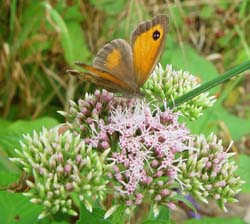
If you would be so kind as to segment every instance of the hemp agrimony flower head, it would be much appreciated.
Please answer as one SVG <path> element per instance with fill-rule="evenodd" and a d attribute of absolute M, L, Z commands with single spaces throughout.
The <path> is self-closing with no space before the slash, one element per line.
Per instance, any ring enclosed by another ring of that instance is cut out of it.
<path fill-rule="evenodd" d="M 173 201 L 172 197 L 176 194 L 173 190 L 173 183 L 178 181 L 178 170 L 176 166 L 182 159 L 176 155 L 186 149 L 186 143 L 190 139 L 189 132 L 184 125 L 177 122 L 178 114 L 166 108 L 165 112 L 161 112 L 160 110 L 156 110 L 154 115 L 149 106 L 143 101 L 138 100 L 135 104 L 124 108 L 120 107 L 112 112 L 107 123 L 99 122 L 99 128 L 100 132 L 90 140 L 90 144 L 97 145 L 95 144 L 103 140 L 103 136 L 115 136 L 119 139 L 109 138 L 113 143 L 117 142 L 116 146 L 113 144 L 112 155 L 109 159 L 115 164 L 112 184 L 116 190 L 114 196 L 117 201 L 116 205 L 120 203 L 125 203 L 128 213 L 132 212 L 133 208 L 148 200 L 154 205 L 156 211 L 159 205 L 171 206 Z"/>
<path fill-rule="evenodd" d="M 183 194 L 190 194 L 200 201 L 205 203 L 209 203 L 207 199 L 211 198 L 215 199 L 220 207 L 225 211 L 227 211 L 224 203 L 231 202 L 238 202 L 234 197 L 240 191 L 240 187 L 244 182 L 234 174 L 237 168 L 234 161 L 229 159 L 235 154 L 226 152 L 223 150 L 222 141 L 217 139 L 216 135 L 212 133 L 206 138 L 202 134 L 197 136 L 189 141 L 189 147 L 188 154 L 184 154 L 182 159 L 187 161 L 185 162 L 180 162 L 178 166 L 179 171 L 178 176 L 183 185 Z"/>
<path fill-rule="evenodd" d="M 74 133 L 78 133 L 84 138 L 91 137 L 93 133 L 92 134 L 92 130 L 97 128 L 97 122 L 102 122 L 107 123 L 110 112 L 115 108 L 119 106 L 124 106 L 133 103 L 133 99 L 129 99 L 120 97 L 115 97 L 114 94 L 109 92 L 105 90 L 99 91 L 101 90 L 96 90 L 94 95 L 86 93 L 85 98 L 83 99 L 79 99 L 77 103 L 70 101 L 70 105 L 69 112 L 65 112 L 61 111 L 59 113 L 66 117 L 68 126 Z"/>
<path fill-rule="evenodd" d="M 34 181 L 25 180 L 31 191 L 23 194 L 32 198 L 30 202 L 37 204 L 42 204 L 45 210 L 38 216 L 41 218 L 59 211 L 73 215 L 77 215 L 73 205 L 76 202 L 75 199 L 82 202 L 89 211 L 92 211 L 93 204 L 98 197 L 102 201 L 106 193 L 106 186 L 108 182 L 107 177 L 112 165 L 108 165 L 105 160 L 109 150 L 104 151 L 100 156 L 90 145 L 87 145 L 81 140 L 79 135 L 74 135 L 68 131 L 63 134 L 59 134 L 57 129 L 48 130 L 44 129 L 39 135 L 35 131 L 33 136 L 28 135 L 24 136 L 24 140 L 21 144 L 21 150 L 16 149 L 17 157 L 10 160 L 21 166 L 22 170 L 34 177 Z"/>
<path fill-rule="evenodd" d="M 162 68 L 161 64 L 158 65 L 153 72 L 151 76 L 145 84 L 142 89 L 143 93 L 145 93 L 147 100 L 153 100 L 156 104 L 157 100 L 159 103 L 159 97 L 163 101 L 171 101 L 177 98 L 199 86 L 197 82 L 197 78 L 188 72 L 180 70 L 178 71 L 173 70 L 171 65 L 167 65 L 165 69 Z M 186 102 L 178 106 L 175 110 L 180 112 L 186 117 L 190 120 L 194 120 L 202 115 L 202 111 L 207 108 L 212 106 L 214 104 L 215 100 L 214 96 L 208 96 L 208 92 L 201 94 Z"/>
<path fill-rule="evenodd" d="M 183 114 L 191 119 L 199 117 L 203 109 L 213 104 L 214 98 L 203 94 L 171 110 L 167 106 L 163 112 L 157 105 L 153 106 L 140 98 L 127 98 L 117 97 L 105 90 L 97 91 L 92 95 L 86 94 L 84 99 L 80 99 L 76 104 L 71 100 L 69 112 L 60 112 L 67 120 L 67 126 L 69 130 L 61 134 L 56 128 L 49 131 L 45 129 L 38 135 L 35 131 L 33 136 L 26 135 L 21 143 L 21 150 L 16 150 L 17 157 L 11 159 L 20 166 L 28 175 L 33 177 L 34 181 L 25 180 L 30 189 L 25 195 L 31 197 L 31 202 L 43 205 L 44 209 L 39 218 L 55 213 L 59 211 L 73 215 L 77 215 L 75 208 L 81 203 L 91 212 L 93 204 L 98 201 L 100 205 L 105 205 L 107 210 L 105 216 L 106 218 L 115 212 L 119 208 L 125 208 L 125 217 L 131 216 L 135 208 L 144 203 L 152 205 L 154 214 L 158 215 L 160 204 L 173 209 L 181 196 L 190 194 L 199 200 L 206 203 L 208 198 L 214 198 L 225 211 L 225 202 L 235 202 L 234 195 L 239 192 L 240 187 L 243 182 L 233 173 L 236 169 L 234 162 L 229 160 L 233 153 L 224 152 L 220 141 L 212 133 L 207 139 L 202 135 L 191 135 L 186 126 L 178 121 L 179 115 Z M 193 76 L 186 72 L 172 70 L 171 66 L 167 66 L 165 70 L 159 65 L 143 88 L 144 94 L 155 104 L 157 97 L 161 97 L 161 104 L 166 105 L 166 101 L 178 97 L 198 86 Z M 112 205 L 107 201 L 112 198 Z"/>

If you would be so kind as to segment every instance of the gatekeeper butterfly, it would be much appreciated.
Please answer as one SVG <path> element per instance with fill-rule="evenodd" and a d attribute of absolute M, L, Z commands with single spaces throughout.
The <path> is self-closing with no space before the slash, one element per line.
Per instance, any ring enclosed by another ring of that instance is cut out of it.
<path fill-rule="evenodd" d="M 140 92 L 140 88 L 145 82 L 154 68 L 158 60 L 164 46 L 168 23 L 168 17 L 165 15 L 159 15 L 150 20 L 142 23 L 132 32 L 131 39 L 131 45 L 126 41 L 122 39 L 116 39 L 105 45 L 97 54 L 93 61 L 93 65 L 91 66 L 83 63 L 77 62 L 75 63 L 89 72 L 79 72 L 75 70 L 68 70 L 67 72 L 74 75 L 80 75 L 84 80 L 89 81 L 110 91 L 115 92 L 119 92 L 131 94 L 136 94 Z"/>

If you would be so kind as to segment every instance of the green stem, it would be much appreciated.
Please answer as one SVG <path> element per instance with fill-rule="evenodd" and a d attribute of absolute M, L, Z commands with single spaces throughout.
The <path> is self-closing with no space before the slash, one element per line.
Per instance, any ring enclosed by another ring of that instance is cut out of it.
<path fill-rule="evenodd" d="M 173 101 L 168 102 L 168 106 L 171 108 L 178 106 L 183 103 L 201 94 L 222 83 L 227 81 L 233 77 L 234 77 L 243 72 L 249 69 L 250 69 L 250 61 L 247 61 L 243 63 L 237 66 L 236 66 L 223 74 L 223 75 L 216 78 L 212 80 L 205 83 L 189 92 L 177 98 Z M 164 106 L 160 109 L 164 110 Z"/>

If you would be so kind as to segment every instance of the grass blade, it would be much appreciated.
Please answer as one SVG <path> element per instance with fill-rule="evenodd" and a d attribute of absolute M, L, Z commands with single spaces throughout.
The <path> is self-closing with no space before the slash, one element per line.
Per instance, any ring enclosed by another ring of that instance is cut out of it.
<path fill-rule="evenodd" d="M 250 61 L 247 61 L 243 63 L 237 66 L 236 66 L 223 74 L 223 75 L 216 78 L 212 80 L 205 83 L 191 91 L 179 97 L 173 101 L 168 102 L 168 106 L 171 108 L 175 107 L 197 96 L 204 92 L 205 92 L 218 85 L 229 80 L 230 79 L 247 70 L 250 69 Z M 162 105 L 161 109 L 164 110 L 164 108 Z"/>

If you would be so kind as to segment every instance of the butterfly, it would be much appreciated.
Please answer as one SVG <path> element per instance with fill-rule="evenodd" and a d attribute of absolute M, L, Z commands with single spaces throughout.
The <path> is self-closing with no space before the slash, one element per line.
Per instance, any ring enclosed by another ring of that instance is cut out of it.
<path fill-rule="evenodd" d="M 87 71 L 88 72 L 79 72 L 75 70 L 68 70 L 67 72 L 73 75 L 79 75 L 83 80 L 88 81 L 108 90 L 114 92 L 119 92 L 131 95 L 140 93 L 140 89 L 149 77 L 157 62 L 164 47 L 168 25 L 168 17 L 165 15 L 158 15 L 152 19 L 139 24 L 137 28 L 131 33 L 131 45 L 123 39 L 116 39 L 107 44 L 98 52 L 93 61 L 93 66 L 78 62 L 74 63 Z"/>

